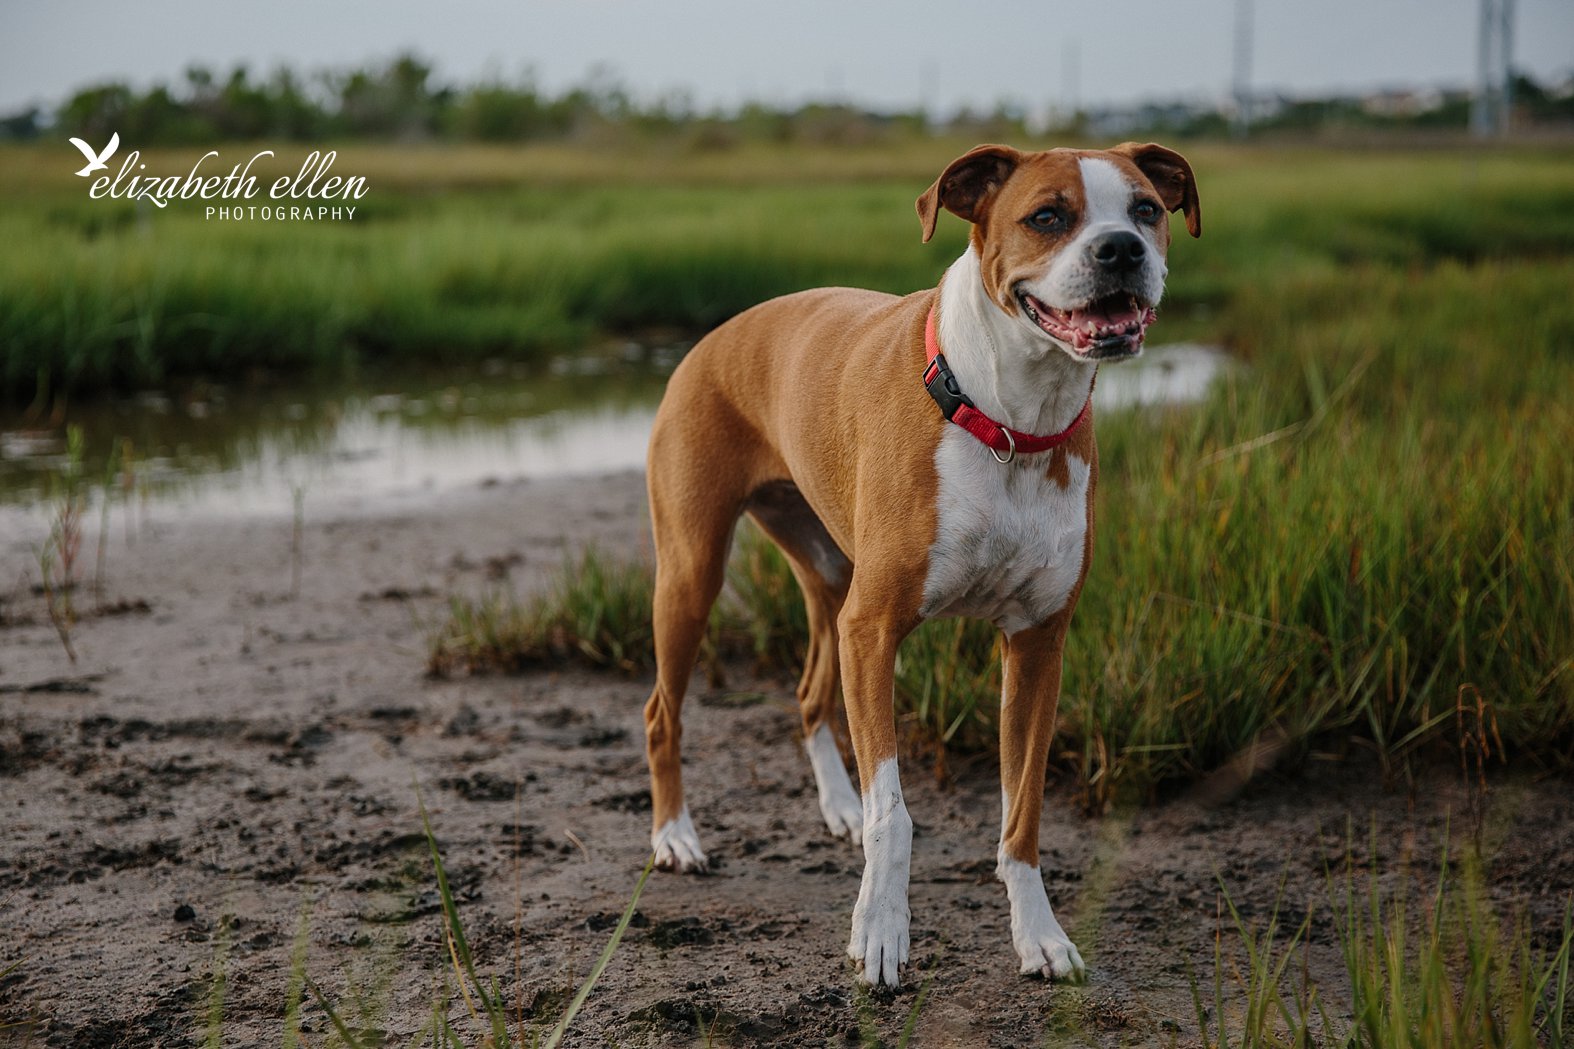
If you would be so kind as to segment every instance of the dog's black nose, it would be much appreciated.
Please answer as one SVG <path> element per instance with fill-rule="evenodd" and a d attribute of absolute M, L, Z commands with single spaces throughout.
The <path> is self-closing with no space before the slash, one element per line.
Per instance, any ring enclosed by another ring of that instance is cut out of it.
<path fill-rule="evenodd" d="M 1095 264 L 1101 268 L 1112 271 L 1124 271 L 1134 269 L 1142 264 L 1146 251 L 1143 240 L 1137 234 L 1127 231 L 1115 231 L 1099 235 L 1090 242 L 1088 249 Z"/>

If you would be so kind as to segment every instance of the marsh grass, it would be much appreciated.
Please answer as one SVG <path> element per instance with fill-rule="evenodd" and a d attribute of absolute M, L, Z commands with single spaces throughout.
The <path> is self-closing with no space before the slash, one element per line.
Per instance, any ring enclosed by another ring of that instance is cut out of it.
<path fill-rule="evenodd" d="M 1373 886 L 1362 902 L 1348 866 L 1337 912 L 1346 971 L 1351 984 L 1349 1045 L 1411 1044 L 1445 1047 L 1563 1046 L 1569 1044 L 1571 1013 L 1570 955 L 1574 934 L 1567 907 L 1561 936 L 1550 950 L 1538 949 L 1523 919 L 1504 923 L 1486 901 L 1480 859 L 1467 851 L 1457 871 L 1444 861 L 1436 892 L 1416 934 L 1411 936 L 1404 900 L 1385 899 Z M 1376 870 L 1368 874 L 1369 885 L 1376 886 Z"/>
<path fill-rule="evenodd" d="M 524 599 L 498 589 L 474 599 L 452 596 L 445 617 L 427 626 L 428 672 L 437 677 L 458 673 L 513 672 L 568 662 L 635 673 L 653 666 L 652 592 L 654 576 L 649 562 L 613 555 L 591 545 L 566 558 L 543 593 Z M 713 676 L 720 675 L 722 660 L 751 660 L 759 669 L 774 670 L 792 665 L 804 655 L 807 627 L 802 595 L 780 551 L 751 524 L 740 525 L 724 592 L 713 609 L 701 658 Z"/>
<path fill-rule="evenodd" d="M 643 562 L 619 560 L 590 547 L 566 560 L 546 593 L 524 603 L 499 590 L 475 600 L 452 597 L 446 619 L 428 632 L 428 671 L 436 676 L 455 672 L 516 671 L 568 661 L 629 671 L 644 669 L 652 660 L 650 600 L 654 576 Z"/>
<path fill-rule="evenodd" d="M 1562 395 L 1574 378 L 1567 337 L 1523 318 L 1572 310 L 1552 289 L 1574 278 L 1574 264 L 1559 262 L 1442 266 L 1426 273 L 1363 270 L 1244 300 L 1258 338 L 1252 373 L 1232 379 L 1200 411 L 1117 417 L 1101 423 L 1100 544 L 1067 649 L 1067 727 L 1086 779 L 1120 778 L 1123 763 L 1147 780 L 1213 768 L 1268 732 L 1302 753 L 1310 744 L 1371 746 L 1388 764 L 1426 746 L 1456 745 L 1457 709 L 1468 694 L 1509 751 L 1566 764 L 1574 717 L 1574 513 L 1574 460 L 1564 453 L 1574 435 L 1574 411 Z M 1497 350 L 1481 333 L 1512 330 L 1520 337 L 1514 362 L 1482 363 Z"/>
<path fill-rule="evenodd" d="M 46 613 L 71 663 L 78 661 L 71 633 L 79 618 L 74 598 L 78 582 L 77 562 L 81 547 L 82 525 L 87 509 L 88 498 L 84 472 L 83 436 L 80 428 L 73 426 L 67 428 L 67 450 L 63 469 L 51 476 L 50 491 L 51 518 L 49 535 L 37 553 L 41 587 L 45 601 Z"/>
<path fill-rule="evenodd" d="M 232 931 L 229 916 L 224 915 L 215 934 L 214 957 L 206 1000 L 204 1045 L 209 1049 L 221 1049 L 223 1040 L 225 1005 L 229 987 L 229 956 L 232 944 Z"/>
<path fill-rule="evenodd" d="M 1187 968 L 1198 1028 L 1205 1046 L 1218 1049 L 1275 1049 L 1282 1046 L 1307 1046 L 1318 1044 L 1317 1035 L 1326 1035 L 1332 1026 L 1308 977 L 1295 969 L 1296 951 L 1303 946 L 1312 920 L 1309 916 L 1286 937 L 1280 918 L 1282 888 L 1264 925 L 1259 928 L 1244 919 L 1227 893 L 1220 892 L 1220 913 L 1216 922 L 1212 970 L 1211 996 L 1204 994 L 1189 958 Z M 1228 913 L 1228 929 L 1223 914 Z"/>
<path fill-rule="evenodd" d="M 93 585 L 95 609 L 102 612 L 106 606 L 104 586 L 106 581 L 107 553 L 111 513 L 114 503 L 114 496 L 120 477 L 130 466 L 129 462 L 122 464 L 123 457 L 129 458 L 131 450 L 129 441 L 117 441 L 112 443 L 111 448 L 102 465 L 98 485 L 99 517 Z M 80 463 L 82 457 L 81 446 L 83 439 L 78 428 L 76 438 L 79 448 L 77 458 Z"/>
<path fill-rule="evenodd" d="M 94 387 L 135 387 L 190 374 L 234 375 L 252 369 L 340 371 L 357 363 L 524 356 L 574 349 L 603 334 L 666 324 L 698 332 L 765 298 L 807 287 L 839 283 L 902 292 L 931 286 L 965 241 L 962 224 L 947 220 L 933 245 L 921 246 L 911 204 L 919 191 L 971 142 L 930 141 L 876 149 L 746 148 L 702 154 L 668 150 L 374 148 L 343 151 L 338 166 L 367 176 L 371 190 L 351 223 L 208 222 L 201 207 L 182 203 L 149 215 L 124 201 L 88 200 L 66 157 L 44 145 L 0 151 L 0 238 L 31 247 L 0 256 L 0 397 L 25 404 L 46 388 L 56 396 Z M 1363 264 L 1395 268 L 1563 253 L 1574 237 L 1568 154 L 1557 150 L 1361 152 L 1206 147 L 1191 153 L 1202 184 L 1207 236 L 1180 246 L 1166 301 L 1166 329 L 1176 338 L 1208 330 L 1217 309 L 1263 273 L 1313 278 Z M 182 170 L 195 156 L 175 149 L 145 153 L 152 169 Z"/>
<path fill-rule="evenodd" d="M 1326 904 L 1288 931 L 1280 922 L 1282 895 L 1261 925 L 1243 917 L 1220 882 L 1221 911 L 1209 988 L 1205 989 L 1192 970 L 1189 976 L 1198 1026 L 1207 1047 L 1250 1049 L 1323 1046 L 1357 1049 L 1412 1047 L 1431 1049 L 1527 1049 L 1568 1046 L 1574 1002 L 1569 963 L 1574 945 L 1574 910 L 1566 910 L 1561 935 L 1542 947 L 1523 918 L 1497 914 L 1486 895 L 1481 858 L 1473 848 L 1462 849 L 1456 865 L 1445 852 L 1424 914 L 1413 917 L 1408 902 L 1408 875 L 1399 879 L 1401 888 L 1385 888 L 1373 842 L 1371 868 L 1359 872 L 1351 849 L 1346 851 L 1343 870 L 1328 870 Z M 1341 964 L 1336 985 L 1319 984 L 1311 974 L 1309 931 L 1320 918 L 1334 925 Z"/>

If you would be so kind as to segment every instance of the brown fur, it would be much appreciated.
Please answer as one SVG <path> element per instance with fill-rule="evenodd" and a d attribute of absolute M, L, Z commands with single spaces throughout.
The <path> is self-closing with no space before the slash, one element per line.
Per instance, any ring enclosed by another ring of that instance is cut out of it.
<path fill-rule="evenodd" d="M 834 714 L 839 663 L 856 751 L 865 776 L 896 749 L 891 713 L 891 674 L 896 644 L 917 624 L 929 544 L 936 528 L 933 450 L 944 422 L 918 380 L 924 362 L 924 321 L 936 294 L 932 289 L 902 298 L 854 289 L 819 289 L 773 300 L 739 315 L 702 340 L 675 371 L 655 423 L 649 449 L 649 484 L 657 562 L 655 612 L 658 681 L 646 709 L 655 827 L 675 818 L 684 804 L 678 760 L 679 711 L 711 605 L 719 592 L 732 528 L 757 492 L 787 483 L 796 488 L 841 554 L 858 568 L 849 585 L 826 580 L 798 546 L 798 537 L 765 525 L 790 558 L 811 607 L 811 654 L 800 689 L 806 735 Z M 794 352 L 783 352 L 783 332 L 789 332 Z"/>

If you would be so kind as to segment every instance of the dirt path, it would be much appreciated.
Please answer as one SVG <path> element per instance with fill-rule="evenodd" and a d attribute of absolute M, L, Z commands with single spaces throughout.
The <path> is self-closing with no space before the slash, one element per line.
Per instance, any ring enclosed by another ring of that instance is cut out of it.
<path fill-rule="evenodd" d="M 47 525 L 40 514 L 0 513 L 0 805 L 8 815 L 0 845 L 0 965 L 0 1008 L 1 1042 L 87 1047 L 197 1045 L 206 1035 L 213 972 L 224 971 L 223 1045 L 280 1045 L 294 956 L 362 1028 L 404 1045 L 428 1022 L 444 962 L 435 885 L 420 828 L 415 785 L 424 793 L 481 967 L 509 979 L 518 958 L 526 1007 L 552 1016 L 592 964 L 629 897 L 648 848 L 640 710 L 649 683 L 581 672 L 443 683 L 423 679 L 424 629 L 449 593 L 537 585 L 580 542 L 633 550 L 643 544 L 643 479 L 628 473 L 600 479 L 499 485 L 393 507 L 306 511 L 300 594 L 291 598 L 291 520 L 184 520 L 155 506 L 128 549 L 117 514 L 109 554 L 109 596 L 148 608 L 84 620 L 74 634 L 81 662 L 71 667 L 31 587 Z M 1052 896 L 1092 967 L 1088 987 L 1058 988 L 1014 975 L 1004 895 L 991 876 L 999 794 L 991 763 L 962 766 L 946 787 L 910 763 L 907 796 L 917 827 L 912 891 L 915 983 L 928 981 L 915 1045 L 1152 1044 L 1196 1039 L 1187 969 L 1210 980 L 1221 878 L 1247 917 L 1265 920 L 1284 880 L 1282 914 L 1292 925 L 1325 903 L 1324 857 L 1343 855 L 1350 820 L 1359 856 L 1373 833 L 1398 880 L 1407 854 L 1427 885 L 1445 828 L 1460 829 L 1471 799 L 1455 773 L 1438 769 L 1407 790 L 1383 791 L 1374 768 L 1324 765 L 1255 782 L 1242 796 L 1208 808 L 1188 798 L 1090 821 L 1075 813 L 1069 789 L 1055 788 L 1044 819 L 1044 863 Z M 652 878 L 628 937 L 578 1022 L 571 1045 L 688 1045 L 711 1024 L 721 1045 L 839 1045 L 900 1032 L 917 994 L 861 996 L 841 955 L 861 862 L 855 850 L 824 835 L 797 732 L 790 684 L 731 681 L 732 691 L 700 687 L 685 720 L 691 799 L 716 875 Z M 1574 818 L 1567 784 L 1516 779 L 1494 790 L 1488 833 L 1499 839 L 1491 893 L 1551 930 L 1574 884 Z M 1337 948 L 1324 913 L 1313 920 L 1312 974 L 1335 981 Z M 310 1046 L 325 1043 L 328 1020 L 310 999 L 301 1020 Z"/>

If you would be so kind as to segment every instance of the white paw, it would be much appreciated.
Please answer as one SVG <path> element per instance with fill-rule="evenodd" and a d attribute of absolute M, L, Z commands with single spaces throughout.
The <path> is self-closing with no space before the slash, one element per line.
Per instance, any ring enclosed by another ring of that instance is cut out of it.
<path fill-rule="evenodd" d="M 829 725 L 821 725 L 806 741 L 805 745 L 816 779 L 820 810 L 827 826 L 833 836 L 861 842 L 863 820 L 862 801 L 853 786 L 842 760 Z"/>
<path fill-rule="evenodd" d="M 861 843 L 862 831 L 862 808 L 857 796 L 849 789 L 845 796 L 834 796 L 828 797 L 822 792 L 819 802 L 822 815 L 828 828 L 833 836 L 846 839 L 854 843 Z"/>
<path fill-rule="evenodd" d="M 652 834 L 652 847 L 655 854 L 655 866 L 660 869 L 684 872 L 702 872 L 706 870 L 708 862 L 701 846 L 689 812 L 686 806 L 681 810 L 679 817 L 666 823 Z"/>
<path fill-rule="evenodd" d="M 852 931 L 848 954 L 861 967 L 860 978 L 863 982 L 878 986 L 898 987 L 900 983 L 899 969 L 909 958 L 909 928 L 910 918 L 906 900 L 883 900 L 866 907 L 862 894 L 853 914 Z"/>
<path fill-rule="evenodd" d="M 1085 978 L 1085 965 L 1076 947 L 1063 931 L 1027 941 L 1015 940 L 1014 944 L 1021 960 L 1020 972 L 1025 975 L 1041 975 L 1046 978 L 1065 981 L 1079 982 Z"/>
<path fill-rule="evenodd" d="M 1085 966 L 1080 954 L 1057 920 L 1048 901 L 1039 869 L 1001 855 L 996 874 L 1006 886 L 1010 903 L 1013 944 L 1021 962 L 1020 973 L 1038 974 L 1051 979 L 1081 981 L 1085 976 Z"/>
<path fill-rule="evenodd" d="M 882 762 L 865 797 L 863 844 L 866 863 L 853 916 L 848 955 L 861 966 L 861 979 L 868 984 L 899 987 L 901 965 L 909 960 L 909 916 L 908 893 L 913 824 L 902 799 L 895 758 Z"/>

